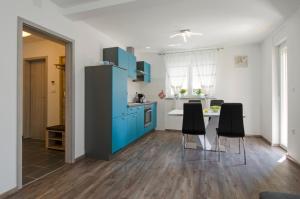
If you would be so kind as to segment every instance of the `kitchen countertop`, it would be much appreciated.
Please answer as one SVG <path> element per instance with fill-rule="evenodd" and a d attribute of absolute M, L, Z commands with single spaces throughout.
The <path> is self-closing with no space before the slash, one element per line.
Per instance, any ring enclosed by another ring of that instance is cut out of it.
<path fill-rule="evenodd" d="M 158 102 L 154 101 L 148 101 L 150 102 L 140 103 L 128 102 L 128 107 L 130 107 L 141 106 L 153 104 Z"/>

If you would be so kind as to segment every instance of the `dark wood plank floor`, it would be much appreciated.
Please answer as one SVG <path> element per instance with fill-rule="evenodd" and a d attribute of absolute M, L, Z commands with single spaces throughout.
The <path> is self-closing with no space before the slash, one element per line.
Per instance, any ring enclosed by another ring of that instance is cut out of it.
<path fill-rule="evenodd" d="M 165 199 L 219 198 L 230 199 L 257 199 L 260 191 L 278 191 L 294 193 L 300 193 L 300 168 L 289 160 L 279 163 L 278 161 L 284 153 L 280 149 L 268 146 L 261 138 L 247 138 L 248 165 L 243 165 L 243 156 L 236 153 L 238 149 L 233 141 L 230 145 L 230 153 L 222 153 L 222 163 L 217 163 L 217 154 L 213 152 L 207 152 L 207 160 L 203 160 L 203 152 L 189 150 L 182 159 L 181 142 L 181 134 L 174 132 L 156 132 L 150 134 L 117 155 L 114 160 L 108 162 L 89 159 L 85 159 L 73 165 L 67 165 L 58 171 L 44 178 L 25 187 L 10 198 L 91 198 L 144 199 L 142 198 Z"/>
<path fill-rule="evenodd" d="M 65 153 L 63 151 L 49 150 L 45 148 L 45 141 L 41 140 L 26 138 L 28 139 L 23 139 L 23 144 L 22 148 L 23 156 L 22 169 L 23 181 L 23 185 L 31 182 L 61 167 L 65 164 L 65 159 L 64 155 Z"/>

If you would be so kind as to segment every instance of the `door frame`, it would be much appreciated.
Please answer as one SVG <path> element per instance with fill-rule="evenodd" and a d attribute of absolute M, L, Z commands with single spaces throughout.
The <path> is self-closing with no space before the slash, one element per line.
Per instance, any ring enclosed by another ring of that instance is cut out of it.
<path fill-rule="evenodd" d="M 47 111 L 48 103 L 48 85 L 47 87 L 48 79 L 48 56 L 43 56 L 41 57 L 36 57 L 24 58 L 23 61 L 23 71 L 25 67 L 25 66 L 24 62 L 28 62 L 30 63 L 32 61 L 36 61 L 43 60 L 45 62 L 45 66 L 44 66 L 46 70 L 45 71 L 45 83 L 47 83 L 43 86 L 45 87 L 44 90 L 46 96 L 45 103 L 45 113 L 44 117 L 46 121 L 45 121 L 47 125 L 48 117 L 48 109 Z M 24 134 L 24 129 L 21 131 L 23 131 Z M 24 89 L 24 87 L 21 88 Z M 23 105 L 24 107 L 24 102 Z M 22 127 L 24 128 L 24 126 Z M 24 79 L 24 76 L 23 77 Z M 24 125 L 24 122 L 23 123 Z"/>
<path fill-rule="evenodd" d="M 66 113 L 65 122 L 65 134 L 66 138 L 65 149 L 65 163 L 74 163 L 75 161 L 75 97 L 75 75 L 74 71 L 75 57 L 75 40 L 53 31 L 49 29 L 34 23 L 28 20 L 18 16 L 17 23 L 17 89 L 17 166 L 17 186 L 19 189 L 22 188 L 22 144 L 23 122 L 23 41 L 22 32 L 25 27 L 36 33 L 47 37 L 47 38 L 65 45 L 66 53 L 65 52 L 66 60 L 65 74 L 66 88 L 66 96 L 65 115 Z"/>
<path fill-rule="evenodd" d="M 287 41 L 284 41 L 278 45 L 278 62 L 279 82 L 279 128 L 279 146 L 285 150 L 287 151 L 288 145 L 288 68 L 287 64 L 285 67 L 287 67 L 283 69 L 282 62 L 282 55 L 281 53 L 283 49 L 286 49 L 287 51 Z M 287 146 L 283 145 L 282 143 L 283 125 L 282 127 L 283 119 L 286 120 L 286 124 L 285 129 Z M 285 75 L 286 80 L 285 84 L 285 88 L 281 88 L 283 87 L 283 78 L 281 78 Z M 285 109 L 286 113 L 286 118 L 283 118 L 283 115 L 282 110 Z M 283 94 L 283 89 L 285 89 L 286 95 L 285 97 Z M 283 106 L 283 98 L 285 98 L 285 103 Z M 284 69 L 286 70 L 284 75 Z"/>

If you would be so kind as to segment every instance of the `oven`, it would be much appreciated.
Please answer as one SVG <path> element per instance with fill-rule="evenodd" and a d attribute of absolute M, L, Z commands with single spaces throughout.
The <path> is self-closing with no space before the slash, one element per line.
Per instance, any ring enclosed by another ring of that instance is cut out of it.
<path fill-rule="evenodd" d="M 144 108 L 144 127 L 145 127 L 149 126 L 152 122 L 152 110 L 151 105 L 145 105 Z"/>

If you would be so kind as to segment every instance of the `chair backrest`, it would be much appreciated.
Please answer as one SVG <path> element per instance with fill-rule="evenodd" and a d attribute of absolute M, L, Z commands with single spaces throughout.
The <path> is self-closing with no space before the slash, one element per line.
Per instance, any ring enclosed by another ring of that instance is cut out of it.
<path fill-rule="evenodd" d="M 190 100 L 187 102 L 192 103 L 201 103 L 201 100 Z"/>
<path fill-rule="evenodd" d="M 241 103 L 223 103 L 221 107 L 218 130 L 219 135 L 223 136 L 232 137 L 243 137 L 245 136 L 243 118 L 243 107 Z"/>
<path fill-rule="evenodd" d="M 224 100 L 211 100 L 210 102 L 210 106 L 221 106 L 224 102 Z"/>
<path fill-rule="evenodd" d="M 202 105 L 201 103 L 185 103 L 184 106 L 183 122 L 182 129 L 182 133 L 186 134 L 199 135 L 203 135 L 206 133 L 205 128 Z"/>

